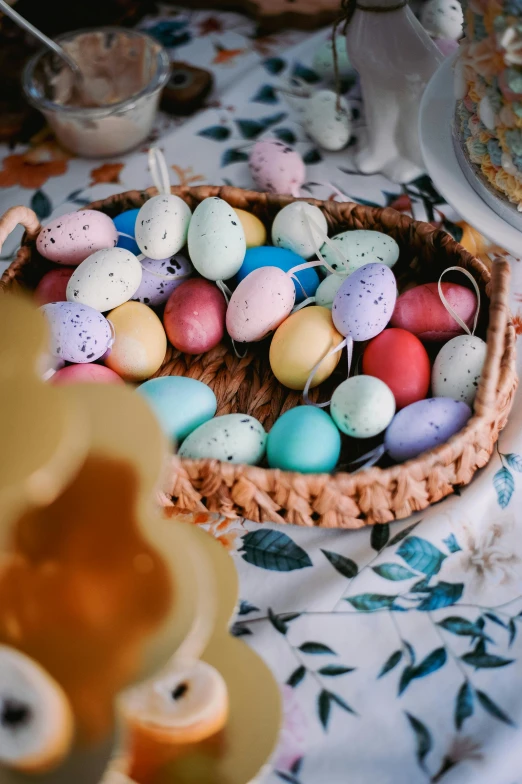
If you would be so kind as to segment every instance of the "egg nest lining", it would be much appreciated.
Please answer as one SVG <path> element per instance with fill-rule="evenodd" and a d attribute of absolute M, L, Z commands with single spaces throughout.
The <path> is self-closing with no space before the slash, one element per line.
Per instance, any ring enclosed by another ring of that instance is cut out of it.
<path fill-rule="evenodd" d="M 485 265 L 462 248 L 449 234 L 388 208 L 378 209 L 355 204 L 305 199 L 323 210 L 331 236 L 350 229 L 370 229 L 391 235 L 399 244 L 400 256 L 393 269 L 400 293 L 410 285 L 436 281 L 444 270 L 454 265 L 468 268 L 480 287 L 482 306 L 476 335 L 488 341 L 488 353 L 472 416 L 465 428 L 447 443 L 402 465 L 388 465 L 385 459 L 376 467 L 354 474 L 344 473 L 341 467 L 383 441 L 381 436 L 360 441 L 343 436 L 343 449 L 338 469 L 331 475 L 305 475 L 254 466 L 224 464 L 214 460 L 186 460 L 173 457 L 167 494 L 176 505 L 191 511 L 213 510 L 232 518 L 243 516 L 253 520 L 351 528 L 399 519 L 428 506 L 453 492 L 455 486 L 468 484 L 476 470 L 488 461 L 511 406 L 516 385 L 515 362 L 515 333 L 508 314 L 509 269 L 507 263 L 498 262 L 492 279 Z M 240 413 L 254 415 L 268 431 L 283 412 L 302 403 L 302 393 L 285 388 L 273 377 L 268 358 L 269 340 L 249 345 L 245 358 L 236 357 L 228 340 L 205 354 L 195 356 L 183 354 L 168 345 L 164 363 L 156 375 L 186 375 L 208 384 L 218 400 L 217 414 Z M 233 206 L 253 213 L 269 228 L 278 211 L 296 199 L 226 187 L 202 186 L 195 188 L 172 188 L 172 192 L 182 197 L 193 211 L 205 197 L 218 196 Z M 34 237 L 25 236 L 17 257 L 0 282 L 0 289 L 11 290 L 18 285 L 33 290 L 43 275 L 55 266 L 38 255 Z M 111 217 L 140 206 L 157 192 L 153 189 L 123 193 L 89 205 L 85 209 L 99 209 Z M 334 388 L 346 378 L 346 358 L 344 354 L 333 375 L 309 396 L 314 401 L 329 400 Z M 463 275 L 451 272 L 443 280 L 467 285 Z M 356 367 L 364 344 L 359 344 L 352 365 Z M 491 296 L 492 304 L 488 332 L 488 308 Z"/>

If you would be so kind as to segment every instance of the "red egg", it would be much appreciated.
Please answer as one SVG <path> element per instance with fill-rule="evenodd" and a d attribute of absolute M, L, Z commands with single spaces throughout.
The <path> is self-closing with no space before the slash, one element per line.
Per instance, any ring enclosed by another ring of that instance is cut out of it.
<path fill-rule="evenodd" d="M 416 336 L 406 330 L 394 328 L 385 330 L 368 343 L 363 355 L 362 367 L 364 374 L 376 377 L 386 383 L 393 393 L 398 410 L 426 397 L 429 389 L 431 373 L 430 361 L 425 348 Z"/>
<path fill-rule="evenodd" d="M 218 344 L 223 338 L 225 327 L 226 304 L 223 294 L 215 285 L 207 280 L 195 278 L 188 280 L 177 288 L 170 296 L 165 307 L 164 318 L 164 326 L 169 340 L 175 348 L 185 353 L 192 354 L 198 354 L 206 352 Z"/>
<path fill-rule="evenodd" d="M 393 314 L 390 322 L 391 326 L 408 330 L 422 340 L 436 342 L 444 342 L 464 333 L 462 329 L 450 314 L 443 304 L 439 296 L 437 283 L 433 282 L 415 287 L 401 294 L 397 300 Z M 443 294 L 452 308 L 471 329 L 473 323 L 477 302 L 475 293 L 461 285 L 453 283 L 443 282 L 442 287 Z"/>
<path fill-rule="evenodd" d="M 50 379 L 51 384 L 60 385 L 74 383 L 111 383 L 124 384 L 123 380 L 119 375 L 109 368 L 102 365 L 85 363 L 87 364 L 74 364 L 64 367 L 56 372 Z"/>
<path fill-rule="evenodd" d="M 66 292 L 67 284 L 75 268 L 66 267 L 62 267 L 51 270 L 44 275 L 37 286 L 34 294 L 36 301 L 39 306 L 55 302 L 67 301 Z"/>

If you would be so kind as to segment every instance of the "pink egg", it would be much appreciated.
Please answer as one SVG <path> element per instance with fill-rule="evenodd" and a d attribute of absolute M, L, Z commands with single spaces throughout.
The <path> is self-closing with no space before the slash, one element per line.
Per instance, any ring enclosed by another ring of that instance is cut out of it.
<path fill-rule="evenodd" d="M 204 279 L 194 278 L 182 283 L 170 296 L 165 307 L 164 318 L 164 326 L 169 340 L 175 348 L 185 353 L 192 354 L 204 353 L 218 344 L 223 339 L 225 324 L 226 303 L 223 295 L 216 285 Z"/>
<path fill-rule="evenodd" d="M 109 368 L 102 365 L 92 364 L 72 364 L 59 370 L 51 377 L 50 382 L 56 385 L 61 385 L 73 383 L 111 383 L 124 384 L 123 380 L 119 375 Z"/>
<path fill-rule="evenodd" d="M 37 286 L 34 295 L 38 305 L 43 305 L 54 302 L 67 301 L 66 292 L 67 284 L 75 268 L 68 268 L 64 267 L 51 270 L 44 275 Z"/>
<path fill-rule="evenodd" d="M 433 342 L 440 342 L 447 341 L 463 333 L 462 329 L 450 314 L 443 304 L 439 296 L 437 282 L 417 286 L 401 294 L 397 300 L 391 320 L 391 326 L 404 329 L 414 334 L 421 340 Z M 477 304 L 476 296 L 474 292 L 458 284 L 443 281 L 442 286 L 443 294 L 452 308 L 470 328 L 472 325 Z"/>
<path fill-rule="evenodd" d="M 229 335 L 238 342 L 253 342 L 261 340 L 280 325 L 290 314 L 295 302 L 295 287 L 292 278 L 280 268 L 268 266 L 255 269 L 243 279 L 233 293 L 226 313 L 226 325 Z"/>
<path fill-rule="evenodd" d="M 253 178 L 257 186 L 263 191 L 280 194 L 288 194 L 299 198 L 301 188 L 306 178 L 306 170 L 304 162 L 298 152 L 284 143 L 274 139 L 269 139 L 256 142 L 249 156 L 249 167 Z"/>
<path fill-rule="evenodd" d="M 113 220 L 103 213 L 96 210 L 81 210 L 83 211 L 69 213 L 53 220 L 40 231 L 36 243 L 38 252 L 46 258 L 57 263 L 65 265 L 76 266 L 93 253 L 99 250 L 115 247 L 119 238 Z"/>

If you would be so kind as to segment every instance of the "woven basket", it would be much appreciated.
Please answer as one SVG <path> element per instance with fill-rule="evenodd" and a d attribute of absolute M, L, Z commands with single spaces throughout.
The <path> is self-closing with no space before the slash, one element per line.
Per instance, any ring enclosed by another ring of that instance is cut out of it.
<path fill-rule="evenodd" d="M 266 521 L 333 528 L 358 528 L 367 524 L 384 523 L 410 515 L 451 494 L 456 486 L 468 485 L 477 469 L 487 463 L 510 410 L 517 382 L 515 367 L 515 333 L 508 312 L 509 264 L 501 258 L 494 263 L 492 272 L 445 233 L 425 223 L 415 221 L 391 209 L 378 209 L 354 204 L 306 200 L 322 209 L 332 234 L 348 229 L 370 229 L 382 231 L 397 239 L 401 252 L 395 270 L 400 288 L 411 282 L 436 281 L 443 269 L 454 265 L 466 267 L 478 282 L 482 296 L 482 323 L 478 334 L 487 335 L 487 358 L 474 405 L 474 414 L 464 429 L 448 442 L 414 460 L 385 468 L 374 467 L 354 474 L 339 472 L 332 475 L 306 475 L 259 467 L 227 464 L 214 460 L 188 460 L 172 457 L 166 494 L 176 506 L 189 511 L 217 511 L 229 518 L 244 517 L 261 523 Z M 218 414 L 238 412 L 254 415 L 268 430 L 279 415 L 300 402 L 300 394 L 280 386 L 269 368 L 267 344 L 259 344 L 240 360 L 225 342 L 202 356 L 184 355 L 170 346 L 158 375 L 187 375 L 209 384 L 218 399 Z M 0 291 L 20 287 L 32 289 L 51 265 L 36 252 L 35 239 L 40 227 L 35 215 L 25 208 L 15 208 L 0 221 L 0 245 L 16 222 L 23 222 L 27 230 L 16 258 L 0 280 Z M 268 227 L 278 210 L 295 199 L 225 187 L 202 186 L 194 188 L 172 188 L 172 192 L 182 197 L 193 210 L 204 197 L 219 196 L 235 207 L 253 211 Z M 113 217 L 122 211 L 141 206 L 156 190 L 126 192 L 89 205 Z M 352 459 L 361 442 L 352 443 L 343 459 Z M 313 390 L 323 400 L 331 389 Z M 363 441 L 363 451 L 374 445 Z M 486 316 L 489 301 L 489 325 Z"/>

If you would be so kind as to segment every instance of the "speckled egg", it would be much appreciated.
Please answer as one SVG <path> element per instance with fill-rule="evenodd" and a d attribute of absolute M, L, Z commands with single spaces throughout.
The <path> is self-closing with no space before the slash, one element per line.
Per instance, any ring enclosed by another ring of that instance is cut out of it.
<path fill-rule="evenodd" d="M 88 306 L 73 302 L 58 302 L 44 305 L 41 309 L 48 321 L 51 333 L 50 346 L 50 351 L 52 355 L 71 363 L 86 363 L 95 361 L 104 355 L 110 347 L 112 342 L 112 333 L 110 325 L 106 318 L 98 311 Z"/>
<path fill-rule="evenodd" d="M 334 270 L 344 269 L 348 275 L 368 263 L 380 263 L 392 268 L 399 258 L 399 246 L 393 238 L 380 232 L 368 230 L 355 230 L 341 233 L 333 237 L 330 241 L 339 252 L 335 252 L 327 243 L 322 246 L 321 253 L 325 259 Z"/>
<path fill-rule="evenodd" d="M 386 432 L 384 442 L 387 452 L 395 461 L 400 462 L 413 458 L 444 443 L 463 428 L 471 415 L 471 409 L 466 403 L 448 398 L 439 397 L 418 401 L 408 406 L 397 413 Z"/>
<path fill-rule="evenodd" d="M 330 274 L 320 283 L 315 293 L 316 300 L 316 304 L 320 306 L 332 309 L 334 299 L 336 294 L 346 277 L 345 275 L 334 274 Z"/>
<path fill-rule="evenodd" d="M 48 271 L 42 278 L 35 289 L 34 296 L 37 304 L 41 306 L 53 302 L 66 301 L 66 291 L 68 282 L 74 270 L 73 268 L 61 267 Z"/>
<path fill-rule="evenodd" d="M 272 371 L 280 383 L 292 389 L 303 390 L 310 374 L 315 366 L 328 351 L 342 342 L 343 338 L 333 325 L 331 313 L 328 309 L 316 306 L 310 306 L 294 313 L 279 326 L 272 339 L 269 355 L 269 359 Z M 312 388 L 318 385 L 331 375 L 340 360 L 341 350 L 324 359 L 315 374 L 311 384 Z"/>
<path fill-rule="evenodd" d="M 323 410 L 313 406 L 299 406 L 287 411 L 277 419 L 268 435 L 267 444 L 267 458 L 270 467 L 290 471 L 305 473 L 327 473 L 334 469 L 339 459 L 341 447 L 340 433 L 330 416 Z"/>
<path fill-rule="evenodd" d="M 112 248 L 97 251 L 86 259 L 76 268 L 67 285 L 67 300 L 88 305 L 102 312 L 108 311 L 129 300 L 136 292 L 141 282 L 142 276 L 142 267 L 136 256 L 129 251 L 122 248 Z"/>
<path fill-rule="evenodd" d="M 209 197 L 201 202 L 194 212 L 188 234 L 188 248 L 190 258 L 195 268 L 201 275 L 209 280 L 226 280 L 231 278 L 237 273 L 243 262 L 246 250 L 245 234 L 241 222 L 233 208 L 225 201 L 217 197 Z"/>
<path fill-rule="evenodd" d="M 142 270 L 142 279 L 139 287 L 132 299 L 154 307 L 164 304 L 168 299 L 171 293 L 192 274 L 193 270 L 192 264 L 181 252 L 167 259 L 155 259 L 145 258 L 141 260 Z"/>
<path fill-rule="evenodd" d="M 129 236 L 119 235 L 117 246 L 125 249 L 138 256 L 141 252 L 135 238 L 135 228 L 137 217 L 140 211 L 138 207 L 121 213 L 113 219 L 117 231 Z"/>
<path fill-rule="evenodd" d="M 267 234 L 265 226 L 259 218 L 252 213 L 235 207 L 234 211 L 238 216 L 244 231 L 247 249 L 264 245 L 266 242 Z"/>
<path fill-rule="evenodd" d="M 433 282 L 417 286 L 402 293 L 398 298 L 391 321 L 392 326 L 408 330 L 424 341 L 437 342 L 444 342 L 462 334 L 463 330 L 451 315 L 441 301 L 437 282 Z M 461 285 L 449 282 L 442 282 L 442 291 L 447 301 L 468 327 L 472 326 L 477 304 L 477 299 L 474 292 Z"/>
<path fill-rule="evenodd" d="M 116 228 L 113 221 L 105 214 L 96 210 L 81 210 L 83 211 L 69 213 L 53 220 L 40 231 L 36 243 L 38 252 L 47 259 L 64 265 L 75 266 L 79 264 L 90 255 L 98 250 L 115 247 L 118 240 Z"/>
<path fill-rule="evenodd" d="M 79 364 L 69 365 L 59 370 L 51 377 L 50 382 L 54 385 L 62 385 L 74 383 L 83 383 L 124 384 L 123 379 L 116 373 L 109 368 L 103 365 L 89 363 L 87 364 Z"/>
<path fill-rule="evenodd" d="M 384 329 L 390 320 L 396 302 L 397 288 L 393 272 L 385 265 L 372 263 L 359 268 L 344 280 L 335 297 L 332 308 L 332 316 L 335 326 L 343 335 L 350 336 L 356 341 L 368 340 L 374 337 Z"/>
<path fill-rule="evenodd" d="M 352 437 L 362 439 L 376 436 L 388 427 L 395 413 L 395 400 L 392 392 L 384 382 L 377 378 L 364 375 L 352 377 L 341 383 L 335 390 L 332 397 L 330 409 L 332 417 L 338 428 L 344 433 Z"/>
<path fill-rule="evenodd" d="M 350 139 L 352 130 L 351 115 L 349 104 L 342 96 L 338 98 L 336 92 L 325 89 L 317 92 L 307 101 L 303 117 L 304 128 L 310 137 L 322 148 L 329 151 L 338 151 L 344 148 Z"/>
<path fill-rule="evenodd" d="M 185 201 L 173 194 L 155 196 L 148 200 L 141 208 L 136 220 L 135 231 L 136 241 L 142 253 L 149 258 L 162 259 L 168 258 L 177 253 L 186 243 L 192 213 Z"/>
<path fill-rule="evenodd" d="M 165 332 L 158 316 L 147 306 L 139 302 L 129 301 L 112 310 L 108 315 L 108 320 L 112 323 L 115 333 L 115 339 L 110 353 L 104 360 L 106 365 L 127 381 L 142 381 L 148 379 L 160 368 L 165 356 L 167 344 Z"/>
<path fill-rule="evenodd" d="M 329 38 L 319 46 L 314 55 L 312 65 L 313 70 L 325 81 L 335 81 L 335 73 L 333 49 L 333 41 Z M 347 51 L 346 38 L 344 35 L 336 35 L 335 42 L 340 79 L 346 79 L 350 77 L 355 77 L 355 71 L 350 62 Z"/>
<path fill-rule="evenodd" d="M 362 370 L 365 375 L 374 376 L 386 383 L 394 395 L 398 410 L 426 397 L 430 386 L 431 370 L 430 361 L 426 350 L 420 340 L 411 333 L 401 329 L 391 328 L 383 331 L 376 337 L 368 343 L 364 351 L 362 362 Z"/>
<path fill-rule="evenodd" d="M 179 443 L 193 431 L 205 422 L 214 417 L 217 407 L 217 401 L 214 393 L 207 385 L 193 378 L 178 376 L 164 376 L 147 381 L 139 387 L 137 391 L 148 403 L 156 415 L 165 434 L 169 440 Z"/>
<path fill-rule="evenodd" d="M 298 152 L 284 143 L 274 139 L 257 141 L 249 155 L 249 167 L 253 180 L 261 191 L 299 197 L 300 189 L 306 180 L 306 170 L 304 162 Z"/>
<path fill-rule="evenodd" d="M 305 259 L 288 249 L 269 246 L 264 246 L 247 250 L 244 260 L 235 278 L 239 283 L 246 278 L 251 272 L 262 267 L 277 267 L 285 272 L 305 263 Z M 315 268 L 309 267 L 294 274 L 298 280 L 294 280 L 295 294 L 295 299 L 298 304 L 307 297 L 314 295 L 319 284 L 319 277 Z"/>
<path fill-rule="evenodd" d="M 453 338 L 442 347 L 435 360 L 432 373 L 432 390 L 434 397 L 444 397 L 462 401 L 471 406 L 475 398 L 487 352 L 487 345 L 483 340 L 475 336 L 464 335 Z"/>
<path fill-rule="evenodd" d="M 191 433 L 185 440 L 177 453 L 182 457 L 194 459 L 210 458 L 234 464 L 247 464 L 254 465 L 260 462 L 264 455 L 267 437 L 262 425 L 253 417 L 242 414 L 229 414 L 214 418 L 203 424 Z"/>
<path fill-rule="evenodd" d="M 226 303 L 223 295 L 216 285 L 206 280 L 198 278 L 194 278 L 184 281 L 170 296 L 166 305 L 163 319 L 166 332 L 169 340 L 175 348 L 189 354 L 200 354 L 208 351 L 219 343 L 223 338 L 225 326 Z"/>
<path fill-rule="evenodd" d="M 272 225 L 272 241 L 274 245 L 292 251 L 307 260 L 316 255 L 317 250 L 321 248 L 328 233 L 328 226 L 323 212 L 316 206 L 297 201 L 287 205 L 277 213 Z"/>
<path fill-rule="evenodd" d="M 232 339 L 242 343 L 259 341 L 277 328 L 290 314 L 295 302 L 295 292 L 294 283 L 290 276 L 277 267 L 266 266 L 256 269 L 240 282 L 231 297 L 226 314 L 226 326 L 228 333 Z"/>

